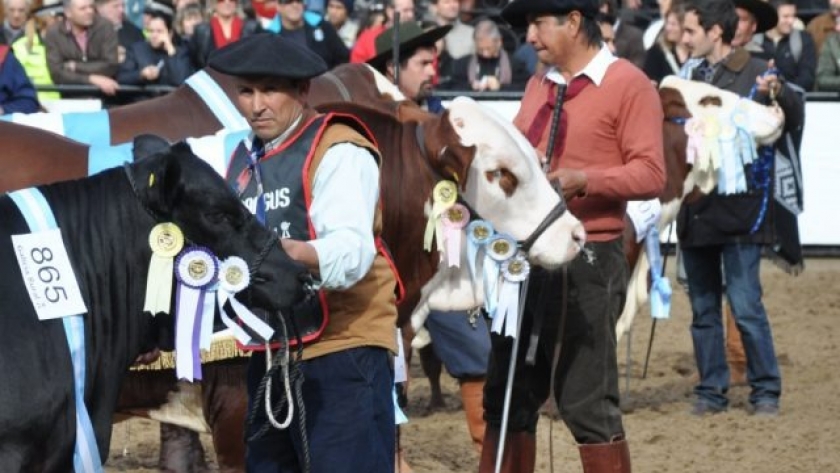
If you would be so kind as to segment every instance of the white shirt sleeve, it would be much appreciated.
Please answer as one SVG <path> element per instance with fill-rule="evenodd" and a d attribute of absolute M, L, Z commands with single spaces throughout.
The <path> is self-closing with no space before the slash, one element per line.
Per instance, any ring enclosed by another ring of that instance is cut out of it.
<path fill-rule="evenodd" d="M 379 169 L 373 155 L 366 149 L 350 143 L 340 143 L 328 149 L 316 171 L 309 214 L 317 238 L 308 242 L 314 247 L 319 259 L 321 287 L 328 289 L 345 289 L 352 286 L 366 275 L 372 265 L 377 252 L 372 231 L 375 212 L 379 194 Z"/>

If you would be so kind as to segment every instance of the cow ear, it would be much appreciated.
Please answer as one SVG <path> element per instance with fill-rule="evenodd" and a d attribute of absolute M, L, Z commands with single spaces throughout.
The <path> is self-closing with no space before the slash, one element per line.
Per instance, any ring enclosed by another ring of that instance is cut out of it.
<path fill-rule="evenodd" d="M 475 154 L 476 146 L 465 146 L 461 144 L 461 139 L 451 122 L 449 116 L 450 111 L 446 110 L 437 118 L 424 122 L 426 128 L 425 137 L 425 143 L 430 163 L 435 170 L 447 178 L 456 180 L 461 187 L 465 185 L 469 167 Z"/>
<path fill-rule="evenodd" d="M 163 138 L 159 136 L 151 134 L 142 134 L 135 137 L 133 143 L 133 155 L 135 161 L 146 158 L 150 156 L 168 151 L 171 148 L 169 142 Z"/>
<path fill-rule="evenodd" d="M 181 161 L 177 146 L 172 148 L 165 142 L 165 148 L 153 153 L 139 163 L 144 172 L 137 176 L 139 186 L 145 187 L 145 200 L 147 205 L 151 210 L 162 218 L 167 219 L 171 217 L 173 205 L 178 199 L 179 194 L 182 190 L 181 182 Z"/>

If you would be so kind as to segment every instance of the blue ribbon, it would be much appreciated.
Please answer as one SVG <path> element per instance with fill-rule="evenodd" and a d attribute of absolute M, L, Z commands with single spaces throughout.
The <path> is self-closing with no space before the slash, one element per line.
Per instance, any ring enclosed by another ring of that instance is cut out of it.
<path fill-rule="evenodd" d="M 650 264 L 650 272 L 652 281 L 650 294 L 651 314 L 652 318 L 659 319 L 668 319 L 670 316 L 671 298 L 672 292 L 670 285 L 669 280 L 661 275 L 662 267 L 662 260 L 660 250 L 660 236 L 657 228 L 654 224 L 649 230 L 645 238 L 645 248 Z"/>
<path fill-rule="evenodd" d="M 78 473 L 97 473 L 104 472 L 91 420 L 84 401 L 85 383 L 86 375 L 84 314 L 62 317 L 63 325 L 70 352 L 74 375 L 74 391 L 76 418 L 76 441 L 74 449 L 74 470 Z M 32 232 L 38 232 L 58 228 L 53 212 L 48 203 L 41 192 L 36 188 L 30 188 L 10 193 L 9 197 L 13 200 L 20 210 Z"/>

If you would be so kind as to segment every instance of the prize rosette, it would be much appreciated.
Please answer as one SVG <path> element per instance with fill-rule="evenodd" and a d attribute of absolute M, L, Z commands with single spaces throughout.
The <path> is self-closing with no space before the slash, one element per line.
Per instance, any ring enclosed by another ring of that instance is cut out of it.
<path fill-rule="evenodd" d="M 231 331 L 240 344 L 247 345 L 252 343 L 252 337 L 237 321 L 230 317 L 225 309 L 225 304 L 229 301 L 230 305 L 241 324 L 247 326 L 265 341 L 269 340 L 275 331 L 235 298 L 235 295 L 248 287 L 250 283 L 250 273 L 246 262 L 241 257 L 231 256 L 222 262 L 219 269 L 219 285 L 217 293 L 217 301 L 222 321 Z"/>
<path fill-rule="evenodd" d="M 449 267 L 460 267 L 461 231 L 468 225 L 470 218 L 470 211 L 463 205 L 456 203 L 443 213 L 442 220 L 447 259 Z"/>
<path fill-rule="evenodd" d="M 490 222 L 483 220 L 474 220 L 468 225 L 466 230 L 467 244 L 467 259 L 471 277 L 477 284 L 481 284 L 481 272 L 479 272 L 477 266 L 481 256 L 479 253 L 484 251 L 484 246 L 495 233 L 495 230 Z"/>
<path fill-rule="evenodd" d="M 211 291 L 218 274 L 218 264 L 216 258 L 209 249 L 197 246 L 191 246 L 184 249 L 175 261 L 176 295 L 176 375 L 178 379 L 184 379 L 191 382 L 202 379 L 200 349 L 209 349 L 212 335 L 214 302 L 212 296 L 208 297 L 207 293 Z"/>
<path fill-rule="evenodd" d="M 491 331 L 514 339 L 517 335 L 521 298 L 521 283 L 527 280 L 530 272 L 530 264 L 521 252 L 501 263 L 502 281 L 496 313 L 491 326 Z"/>
<path fill-rule="evenodd" d="M 453 181 L 443 180 L 435 185 L 432 194 L 432 208 L 426 226 L 424 236 L 424 251 L 431 251 L 434 238 L 437 238 L 439 247 L 443 245 L 443 230 L 441 218 L 444 213 L 456 203 L 458 195 L 457 185 Z"/>
<path fill-rule="evenodd" d="M 154 315 L 161 312 L 168 313 L 170 309 L 172 290 L 172 280 L 174 268 L 174 258 L 184 247 L 184 237 L 179 227 L 171 222 L 157 224 L 151 231 L 149 237 L 149 242 L 152 252 L 147 279 L 147 284 L 144 310 Z"/>
<path fill-rule="evenodd" d="M 515 240 L 510 236 L 503 234 L 495 234 L 489 238 L 484 246 L 485 256 L 483 270 L 484 275 L 485 305 L 488 315 L 492 318 L 494 317 L 498 307 L 499 297 L 500 275 L 501 263 L 514 256 L 517 251 L 517 245 Z"/>

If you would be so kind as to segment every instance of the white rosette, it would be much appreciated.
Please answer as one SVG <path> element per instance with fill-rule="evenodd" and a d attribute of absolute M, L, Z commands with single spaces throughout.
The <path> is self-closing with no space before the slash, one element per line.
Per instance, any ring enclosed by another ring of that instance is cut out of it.
<path fill-rule="evenodd" d="M 524 254 L 518 253 L 517 255 L 503 262 L 501 266 L 502 280 L 497 310 L 491 326 L 491 331 L 509 337 L 515 338 L 518 325 L 518 321 L 521 298 L 521 284 L 529 277 L 530 265 Z"/>
<path fill-rule="evenodd" d="M 489 239 L 485 247 L 485 256 L 483 268 L 483 272 L 485 299 L 485 307 L 489 317 L 494 318 L 498 307 L 499 293 L 498 295 L 501 264 L 505 261 L 513 257 L 517 252 L 517 243 L 513 238 L 505 234 L 496 234 Z"/>
<path fill-rule="evenodd" d="M 216 280 L 218 269 L 217 259 L 208 249 L 191 245 L 183 250 L 175 262 L 175 276 L 177 281 L 176 294 L 176 338 L 175 342 L 176 356 L 176 375 L 178 379 L 184 379 L 191 382 L 202 379 L 200 350 L 203 346 L 209 348 L 210 338 L 208 334 L 212 334 L 213 316 L 213 298 L 207 295 Z"/>
<path fill-rule="evenodd" d="M 252 338 L 240 325 L 227 314 L 224 307 L 226 302 L 230 302 L 231 307 L 240 321 L 258 334 L 263 340 L 269 340 L 274 333 L 273 329 L 254 314 L 233 296 L 248 287 L 250 283 L 250 273 L 246 262 L 241 257 L 231 256 L 221 263 L 219 271 L 219 285 L 217 293 L 217 300 L 221 318 L 224 324 L 228 327 L 239 342 L 244 345 L 251 343 Z"/>

